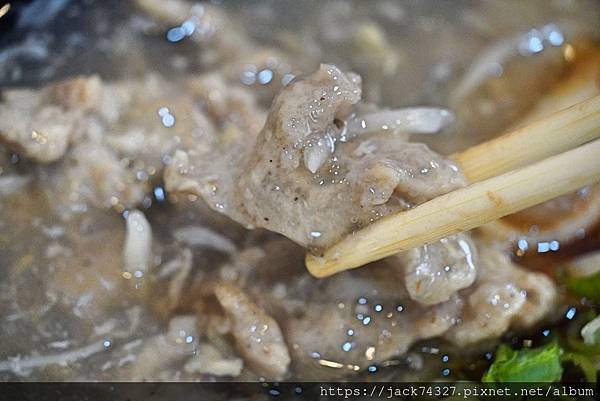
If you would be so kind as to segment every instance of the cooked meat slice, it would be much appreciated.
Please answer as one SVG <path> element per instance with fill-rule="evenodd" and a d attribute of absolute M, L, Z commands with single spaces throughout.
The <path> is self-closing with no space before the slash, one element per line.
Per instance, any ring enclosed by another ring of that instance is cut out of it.
<path fill-rule="evenodd" d="M 302 316 L 290 320 L 285 327 L 286 337 L 294 356 L 295 369 L 308 379 L 337 378 L 346 377 L 365 370 L 369 365 L 378 364 L 406 353 L 411 345 L 417 341 L 442 335 L 452 326 L 460 312 L 462 300 L 456 296 L 447 302 L 433 306 L 425 307 L 411 300 L 397 282 L 389 279 L 389 267 L 383 264 L 366 269 L 343 273 L 330 278 L 322 288 L 314 291 Z"/>
<path fill-rule="evenodd" d="M 195 316 L 183 315 L 174 317 L 169 321 L 168 328 L 165 332 L 153 337 L 146 339 L 142 348 L 130 369 L 130 376 L 132 380 L 138 381 L 151 380 L 156 378 L 160 378 L 164 380 L 170 379 L 169 375 L 171 366 L 176 362 L 185 360 L 196 354 L 198 346 L 198 337 Z"/>
<path fill-rule="evenodd" d="M 404 270 L 404 278 L 406 287 L 411 298 L 425 305 L 435 304 L 447 301 L 454 294 L 461 289 L 469 287 L 474 281 L 476 277 L 476 267 L 479 263 L 476 253 L 476 248 L 468 234 L 462 233 L 445 238 L 438 242 L 413 249 L 388 259 L 391 264 L 400 262 Z"/>
<path fill-rule="evenodd" d="M 333 65 L 322 65 L 318 71 L 285 87 L 275 99 L 265 125 L 256 139 L 250 134 L 239 135 L 223 149 L 201 158 L 192 151 L 176 154 L 176 162 L 167 170 L 165 180 L 169 189 L 190 191 L 202 196 L 210 206 L 249 227 L 263 227 L 283 234 L 303 246 L 319 248 L 333 244 L 344 235 L 394 211 L 402 210 L 464 185 L 464 178 L 455 165 L 422 145 L 405 142 L 395 121 L 377 130 L 366 126 L 368 118 L 360 118 L 366 107 L 357 104 L 360 100 L 360 77 L 354 74 L 345 74 Z M 409 131 L 416 128 L 407 123 L 405 128 Z"/>
<path fill-rule="evenodd" d="M 83 205 L 90 204 L 100 208 L 121 207 L 119 208 L 129 207 L 139 203 L 143 200 L 147 185 L 137 180 L 135 174 L 120 162 L 116 155 L 103 145 L 89 142 L 75 146 L 63 162 L 64 164 L 51 170 L 49 176 L 52 183 L 51 190 L 55 193 L 58 201 L 56 206 L 67 205 L 70 209 L 79 208 Z"/>
<path fill-rule="evenodd" d="M 529 328 L 547 318 L 557 301 L 555 285 L 545 276 L 521 269 L 512 263 L 507 255 L 497 250 L 495 245 L 472 239 L 467 233 L 453 236 L 429 249 L 427 270 L 441 272 L 453 253 L 456 260 L 450 267 L 461 274 L 456 277 L 436 276 L 425 301 L 435 299 L 434 288 L 443 293 L 445 300 L 428 303 L 414 297 L 406 286 L 406 273 L 425 263 L 419 259 L 395 257 L 355 270 L 343 272 L 325 279 L 313 279 L 302 267 L 302 248 L 280 237 L 262 235 L 256 239 L 262 246 L 245 248 L 236 260 L 221 267 L 220 275 L 256 299 L 256 303 L 279 323 L 292 357 L 291 370 L 294 376 L 306 379 L 350 377 L 370 366 L 404 356 L 416 341 L 442 336 L 462 346 L 488 341 L 492 342 L 511 329 L 517 330 Z M 405 264 L 412 259 L 413 265 Z"/>
<path fill-rule="evenodd" d="M 99 95 L 99 80 L 96 76 L 87 79 L 79 78 L 51 84 L 42 90 L 22 89 L 7 91 L 0 105 L 0 141 L 4 142 L 25 156 L 42 163 L 49 163 L 60 159 L 65 153 L 71 141 L 85 129 L 84 118 L 84 113 Z"/>
<path fill-rule="evenodd" d="M 0 105 L 0 141 L 5 142 L 17 152 L 40 163 L 55 163 L 40 167 L 40 174 L 47 174 L 59 208 L 66 210 L 91 204 L 101 208 L 113 207 L 123 210 L 140 204 L 153 185 L 154 177 L 161 175 L 165 164 L 170 162 L 174 150 L 178 145 L 199 152 L 212 148 L 217 136 L 215 125 L 228 123 L 235 132 L 248 129 L 253 123 L 257 131 L 262 123 L 261 115 L 246 92 L 240 90 L 227 97 L 227 102 L 218 105 L 204 101 L 216 95 L 225 84 L 221 82 L 211 86 L 199 84 L 209 81 L 209 77 L 168 82 L 154 75 L 148 75 L 139 80 L 106 83 L 94 76 L 71 79 L 50 84 L 39 90 L 7 90 Z M 226 119 L 235 114 L 238 118 L 230 122 Z"/>
<path fill-rule="evenodd" d="M 212 145 L 221 151 L 226 149 L 240 142 L 247 146 L 249 139 L 253 140 L 264 125 L 266 114 L 264 110 L 258 106 L 252 92 L 238 83 L 232 83 L 225 80 L 221 75 L 213 73 L 185 80 L 185 86 L 202 106 L 202 110 L 210 120 L 214 127 L 219 127 L 219 132 L 212 134 Z M 210 133 L 204 135 L 211 137 Z"/>
<path fill-rule="evenodd" d="M 19 107 L 18 103 L 12 103 L 12 107 L 4 108 L 0 113 L 0 119 L 6 124 L 2 129 L 2 139 L 16 150 L 21 152 L 29 158 L 42 162 L 52 162 L 60 158 L 65 152 L 71 139 L 75 135 L 77 112 L 64 112 L 56 107 L 44 107 L 31 113 L 30 107 Z M 21 117 L 25 115 L 30 115 L 31 119 Z"/>
<path fill-rule="evenodd" d="M 344 74 L 334 66 L 322 65 L 317 72 L 286 87 L 275 100 L 265 126 L 258 139 L 256 149 L 240 179 L 240 186 L 245 190 L 239 191 L 238 199 L 252 219 L 252 224 L 280 232 L 302 245 L 317 247 L 330 245 L 349 232 L 395 210 L 399 210 L 462 185 L 462 177 L 454 166 L 422 145 L 407 143 L 393 133 L 362 134 L 367 128 L 362 118 L 353 116 L 355 105 L 360 99 L 360 79 L 352 74 Z"/>
<path fill-rule="evenodd" d="M 247 362 L 257 370 L 257 372 L 271 378 L 280 379 L 284 377 L 290 363 L 290 356 L 278 323 L 263 310 L 254 303 L 238 288 L 229 284 L 220 284 L 215 287 L 215 294 L 219 302 L 232 321 L 232 332 L 239 350 Z"/>
<path fill-rule="evenodd" d="M 519 314 L 512 319 L 510 327 L 528 328 L 536 324 L 544 319 L 552 316 L 556 306 L 560 300 L 556 286 L 552 280 L 544 274 L 532 272 L 519 268 L 517 264 L 512 263 L 508 254 L 498 250 L 499 244 L 489 243 L 483 243 L 481 247 L 481 257 L 485 259 L 480 269 L 482 269 L 481 280 L 491 280 L 502 279 L 506 281 L 512 281 L 525 293 L 525 302 Z"/>
<path fill-rule="evenodd" d="M 558 301 L 556 288 L 553 282 L 542 274 L 529 272 L 521 269 L 512 263 L 508 255 L 496 249 L 493 244 L 486 244 L 480 248 L 480 266 L 477 280 L 471 288 L 464 291 L 467 298 L 466 306 L 460 318 L 460 322 L 443 336 L 460 346 L 492 340 L 498 338 L 510 328 L 528 328 L 548 317 Z"/>
<path fill-rule="evenodd" d="M 526 292 L 512 282 L 487 282 L 477 286 L 467 299 L 467 312 L 462 316 L 463 320 L 444 336 L 460 346 L 500 337 L 509 328 L 511 321 L 522 309 L 526 300 Z"/>

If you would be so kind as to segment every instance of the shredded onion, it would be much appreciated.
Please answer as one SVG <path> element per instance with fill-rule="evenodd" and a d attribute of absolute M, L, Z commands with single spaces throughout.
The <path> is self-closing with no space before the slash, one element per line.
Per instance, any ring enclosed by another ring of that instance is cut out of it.
<path fill-rule="evenodd" d="M 521 35 L 506 39 L 494 44 L 482 52 L 471 65 L 460 82 L 453 91 L 452 98 L 454 102 L 460 102 L 469 95 L 484 82 L 492 76 L 497 75 L 498 71 L 502 72 L 502 65 L 509 59 L 511 55 L 516 54 L 518 45 Z"/>
<path fill-rule="evenodd" d="M 349 131 L 356 133 L 367 133 L 378 132 L 384 130 L 388 130 L 399 133 L 416 134 L 435 134 L 454 122 L 455 118 L 453 113 L 446 109 L 430 107 L 415 107 L 394 110 L 370 113 L 356 117 L 349 122 Z"/>
<path fill-rule="evenodd" d="M 150 264 L 152 241 L 152 230 L 150 225 L 143 213 L 138 210 L 132 210 L 128 212 L 126 219 L 126 235 L 124 249 L 124 269 L 132 274 L 137 271 L 146 272 Z"/>
<path fill-rule="evenodd" d="M 187 279 L 192 269 L 192 252 L 187 248 L 182 251 L 181 258 L 174 261 L 179 267 L 178 271 L 169 283 L 168 290 L 169 306 L 173 309 L 176 307 L 181 297 L 182 292 Z"/>
<path fill-rule="evenodd" d="M 206 227 L 194 225 L 195 226 L 187 226 L 175 229 L 173 233 L 176 240 L 189 246 L 198 247 L 203 247 L 220 251 L 226 253 L 234 253 L 236 250 L 236 246 L 231 240 L 220 234 Z"/>
<path fill-rule="evenodd" d="M 503 72 L 503 65 L 507 63 L 511 57 L 522 56 L 531 56 L 536 54 L 543 50 L 547 44 L 551 47 L 561 46 L 563 43 L 563 34 L 557 26 L 553 24 L 549 24 L 537 29 L 533 29 L 528 32 L 520 33 L 500 41 L 482 51 L 468 69 L 459 83 L 454 90 L 452 96 L 453 102 L 458 102 L 462 101 L 490 78 L 496 76 L 500 76 Z M 538 49 L 532 49 L 530 45 L 530 40 L 532 37 L 539 40 L 541 47 Z"/>
<path fill-rule="evenodd" d="M 106 339 L 87 346 L 62 353 L 42 356 L 30 357 L 22 359 L 19 357 L 14 358 L 4 361 L 0 361 L 0 371 L 11 371 L 16 374 L 27 374 L 29 370 L 50 365 L 57 364 L 65 366 L 73 362 L 83 359 L 100 352 L 107 350 L 105 343 Z"/>

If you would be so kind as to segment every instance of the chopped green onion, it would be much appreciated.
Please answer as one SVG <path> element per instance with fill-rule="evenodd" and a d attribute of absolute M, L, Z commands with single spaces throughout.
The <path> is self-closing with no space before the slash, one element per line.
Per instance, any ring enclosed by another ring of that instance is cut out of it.
<path fill-rule="evenodd" d="M 560 380 L 563 372 L 560 359 L 561 350 L 557 343 L 554 342 L 542 347 L 531 349 L 512 350 L 508 345 L 501 345 L 498 349 L 495 360 L 482 378 L 482 382 L 552 382 Z"/>

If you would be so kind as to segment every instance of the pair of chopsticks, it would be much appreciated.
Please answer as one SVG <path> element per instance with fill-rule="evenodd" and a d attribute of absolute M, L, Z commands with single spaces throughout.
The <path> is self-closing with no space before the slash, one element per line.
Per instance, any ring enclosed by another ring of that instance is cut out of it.
<path fill-rule="evenodd" d="M 600 140 L 594 140 L 600 136 L 600 96 L 596 96 L 510 133 L 468 149 L 451 157 L 461 168 L 470 185 L 433 199 L 412 209 L 387 216 L 364 228 L 351 234 L 318 256 L 307 254 L 306 265 L 310 273 L 317 277 L 324 277 L 346 270 L 358 267 L 408 249 L 431 243 L 455 233 L 469 230 L 559 196 L 563 195 L 600 180 Z"/>

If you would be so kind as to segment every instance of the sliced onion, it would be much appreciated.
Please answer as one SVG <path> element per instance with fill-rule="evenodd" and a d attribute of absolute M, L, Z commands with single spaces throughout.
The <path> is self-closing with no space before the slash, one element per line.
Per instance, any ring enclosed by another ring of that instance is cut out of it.
<path fill-rule="evenodd" d="M 454 103 L 462 101 L 488 80 L 492 77 L 501 75 L 503 71 L 503 67 L 512 57 L 523 56 L 533 56 L 542 52 L 547 46 L 554 47 L 561 46 L 564 41 L 564 36 L 560 29 L 554 24 L 549 24 L 537 29 L 533 29 L 524 33 L 520 33 L 497 42 L 483 50 L 468 69 L 459 83 L 453 91 L 452 98 Z M 535 40 L 536 46 L 532 47 L 532 39 Z"/>
<path fill-rule="evenodd" d="M 149 267 L 151 255 L 152 239 L 152 228 L 142 212 L 138 210 L 132 210 L 128 212 L 126 219 L 126 235 L 124 249 L 124 269 L 132 274 L 137 271 L 146 272 Z"/>
<path fill-rule="evenodd" d="M 173 233 L 176 240 L 189 246 L 196 247 L 202 247 L 217 250 L 226 253 L 233 253 L 237 250 L 235 244 L 228 238 L 206 227 L 195 225 L 193 226 L 186 226 L 175 229 Z"/>
<path fill-rule="evenodd" d="M 50 365 L 56 365 L 67 366 L 72 363 L 85 359 L 93 355 L 108 349 L 106 345 L 107 340 L 102 340 L 80 348 L 70 350 L 63 353 L 28 357 L 21 359 L 20 357 L 10 358 L 8 360 L 0 361 L 0 372 L 7 371 L 11 371 L 16 374 L 21 375 L 27 375 L 31 369 L 46 367 Z"/>
<path fill-rule="evenodd" d="M 500 41 L 483 50 L 469 68 L 453 91 L 452 98 L 454 103 L 462 101 L 492 76 L 496 75 L 502 71 L 502 65 L 512 56 L 517 54 L 518 44 L 522 36 L 522 34 Z"/>
<path fill-rule="evenodd" d="M 453 113 L 446 109 L 431 107 L 413 107 L 365 114 L 356 117 L 349 122 L 349 131 L 356 134 L 371 133 L 389 130 L 393 132 L 412 134 L 433 134 L 440 131 L 454 122 L 455 118 Z"/>

